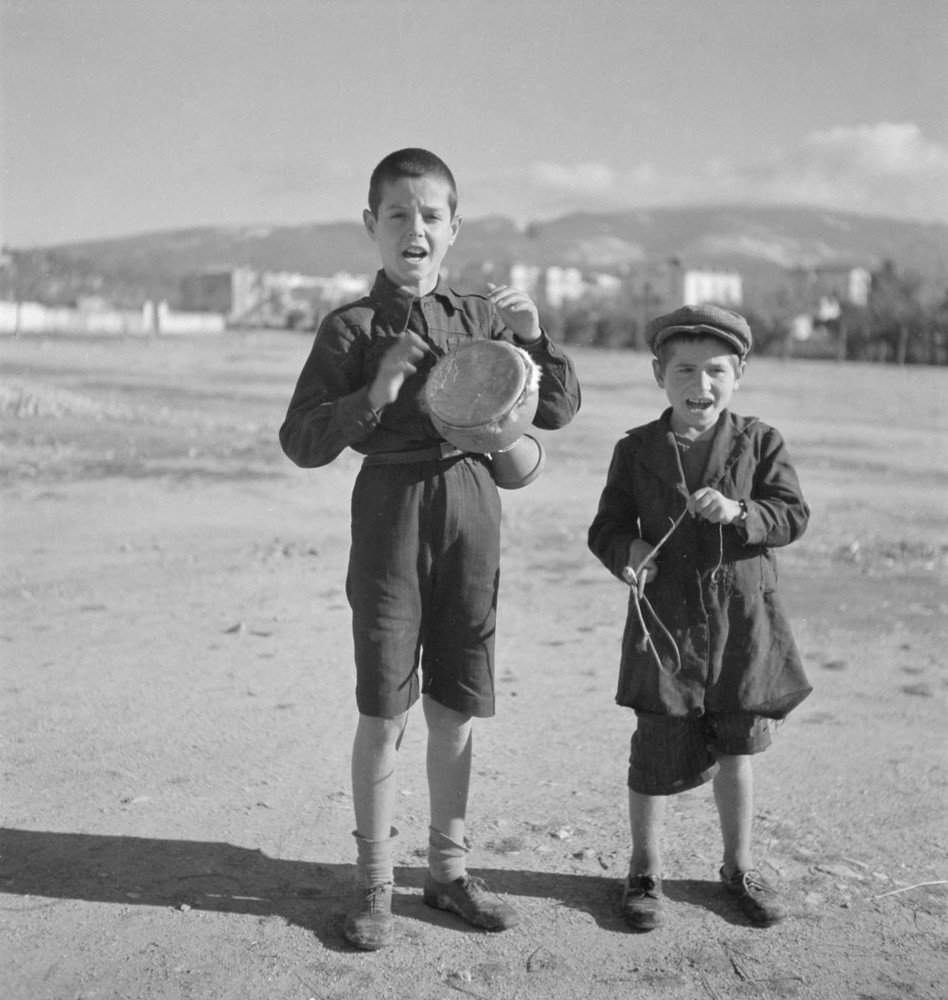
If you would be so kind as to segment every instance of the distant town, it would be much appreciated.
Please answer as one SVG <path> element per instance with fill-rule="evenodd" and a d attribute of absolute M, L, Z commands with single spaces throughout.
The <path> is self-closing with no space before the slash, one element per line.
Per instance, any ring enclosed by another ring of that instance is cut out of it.
<path fill-rule="evenodd" d="M 492 254 L 488 245 L 489 223 L 470 236 L 467 256 L 456 254 L 443 277 L 450 286 L 469 291 L 485 290 L 488 282 L 508 284 L 528 293 L 539 306 L 542 323 L 551 336 L 566 343 L 616 349 L 644 349 L 644 328 L 651 317 L 679 306 L 711 302 L 741 311 L 751 321 L 759 352 L 787 356 L 929 364 L 948 364 L 948 280 L 943 280 L 940 250 L 926 279 L 876 252 L 849 261 L 829 252 L 819 261 L 811 248 L 826 249 L 828 237 L 817 228 L 805 238 L 777 230 L 771 217 L 765 242 L 760 218 L 739 219 L 744 229 L 725 235 L 705 230 L 698 245 L 725 248 L 715 261 L 693 254 L 661 255 L 642 252 L 642 233 L 615 235 L 628 219 L 584 218 L 551 224 L 574 227 L 559 242 L 538 227 L 527 233 L 535 261 L 526 254 Z M 181 254 L 194 251 L 204 238 L 220 254 L 218 231 L 197 231 L 132 238 L 44 252 L 7 250 L 0 253 L 0 336 L 53 335 L 116 337 L 200 336 L 247 330 L 314 332 L 327 312 L 366 294 L 374 277 L 371 267 L 342 269 L 324 275 L 244 263 L 186 268 Z M 273 232 L 226 231 L 234 257 L 279 259 L 275 248 L 316 243 L 309 232 L 286 230 Z M 809 219 L 810 227 L 854 228 L 853 217 L 826 217 Z M 551 263 L 550 258 L 579 258 L 584 254 L 601 262 Z M 333 230 L 342 260 L 349 244 Z M 792 263 L 793 251 L 810 263 Z M 268 238 L 267 248 L 250 241 Z M 654 227 L 655 212 L 645 221 Z M 512 237 L 504 230 L 500 244 Z"/>

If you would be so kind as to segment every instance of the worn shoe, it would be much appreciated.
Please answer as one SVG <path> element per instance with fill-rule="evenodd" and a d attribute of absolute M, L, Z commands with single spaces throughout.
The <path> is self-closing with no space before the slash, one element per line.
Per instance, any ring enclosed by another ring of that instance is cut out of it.
<path fill-rule="evenodd" d="M 392 943 L 394 921 L 391 911 L 393 884 L 389 882 L 373 886 L 360 886 L 356 888 L 352 907 L 345 917 L 343 925 L 343 935 L 348 942 L 357 948 L 370 951 L 378 950 Z"/>
<path fill-rule="evenodd" d="M 661 878 L 646 874 L 634 876 L 630 875 L 626 878 L 621 901 L 621 913 L 626 922 L 636 931 L 651 931 L 661 926 L 665 918 L 665 906 Z"/>
<path fill-rule="evenodd" d="M 752 922 L 760 926 L 769 926 L 783 920 L 786 915 L 786 907 L 780 902 L 776 890 L 757 871 L 751 870 L 743 872 L 735 871 L 731 876 L 727 876 L 722 866 L 720 876 L 728 892 L 732 895 L 743 912 Z"/>
<path fill-rule="evenodd" d="M 519 917 L 513 908 L 488 890 L 483 880 L 466 874 L 453 881 L 445 883 L 437 882 L 429 872 L 424 886 L 423 897 L 425 904 L 434 908 L 453 912 L 473 926 L 492 931 L 505 930 L 518 924 Z"/>

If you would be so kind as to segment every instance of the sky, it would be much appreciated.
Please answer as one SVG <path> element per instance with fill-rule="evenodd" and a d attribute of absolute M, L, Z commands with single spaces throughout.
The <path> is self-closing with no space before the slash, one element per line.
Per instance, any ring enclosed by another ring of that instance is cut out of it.
<path fill-rule="evenodd" d="M 19 248 L 200 226 L 272 226 L 361 219 L 370 170 L 387 152 L 410 145 L 430 148 L 448 162 L 458 181 L 462 217 L 505 215 L 522 223 L 578 211 L 607 211 L 668 205 L 801 204 L 901 218 L 948 222 L 948 2 L 941 0 L 362 0 L 0 0 L 0 243 Z"/>

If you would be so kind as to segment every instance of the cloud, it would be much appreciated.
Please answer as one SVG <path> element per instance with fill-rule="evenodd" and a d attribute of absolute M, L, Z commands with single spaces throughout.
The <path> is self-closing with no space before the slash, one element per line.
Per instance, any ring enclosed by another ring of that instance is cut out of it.
<path fill-rule="evenodd" d="M 686 204 L 774 204 L 822 207 L 834 210 L 948 223 L 948 147 L 926 137 L 915 123 L 882 123 L 835 127 L 812 132 L 792 146 L 755 161 L 740 162 L 714 158 L 676 172 L 645 161 L 628 164 L 619 169 L 602 162 L 561 163 L 542 161 L 494 178 L 492 192 L 497 199 L 490 210 L 525 218 L 539 218 L 571 211 L 604 211 Z"/>
<path fill-rule="evenodd" d="M 613 171 L 607 164 L 596 162 L 589 162 L 572 165 L 565 165 L 547 162 L 539 162 L 532 165 L 530 175 L 533 182 L 540 186 L 559 190 L 566 189 L 578 195 L 608 191 L 614 188 L 616 181 Z"/>
<path fill-rule="evenodd" d="M 744 179 L 759 197 L 781 202 L 806 203 L 857 211 L 948 222 L 948 148 L 925 137 L 917 125 L 910 123 L 880 123 L 850 127 L 839 126 L 811 133 L 796 147 L 758 169 L 736 170 L 734 176 Z"/>

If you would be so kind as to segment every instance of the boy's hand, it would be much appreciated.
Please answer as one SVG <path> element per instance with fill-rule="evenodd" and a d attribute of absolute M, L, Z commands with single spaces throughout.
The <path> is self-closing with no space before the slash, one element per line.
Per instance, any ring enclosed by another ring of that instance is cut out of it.
<path fill-rule="evenodd" d="M 628 564 L 623 569 L 623 576 L 627 583 L 633 583 L 633 574 L 641 563 L 651 555 L 653 546 L 642 539 L 638 538 L 629 543 Z M 644 565 L 638 576 L 638 582 L 640 589 L 646 583 L 654 579 L 658 572 L 658 568 L 654 562 L 649 559 Z"/>
<path fill-rule="evenodd" d="M 688 501 L 688 510 L 693 514 L 715 524 L 730 524 L 739 518 L 742 513 L 742 508 L 738 502 L 725 497 L 719 492 L 709 487 L 702 487 L 691 495 Z"/>
<path fill-rule="evenodd" d="M 368 395 L 371 406 L 375 410 L 395 401 L 405 379 L 416 372 L 418 363 L 430 349 L 423 339 L 416 333 L 409 331 L 397 338 L 393 345 L 382 357 L 378 371 L 369 389 Z"/>
<path fill-rule="evenodd" d="M 540 328 L 537 307 L 529 296 L 523 292 L 504 285 L 499 286 L 489 283 L 488 299 L 493 305 L 507 328 L 522 342 L 531 342 L 540 338 Z"/>

